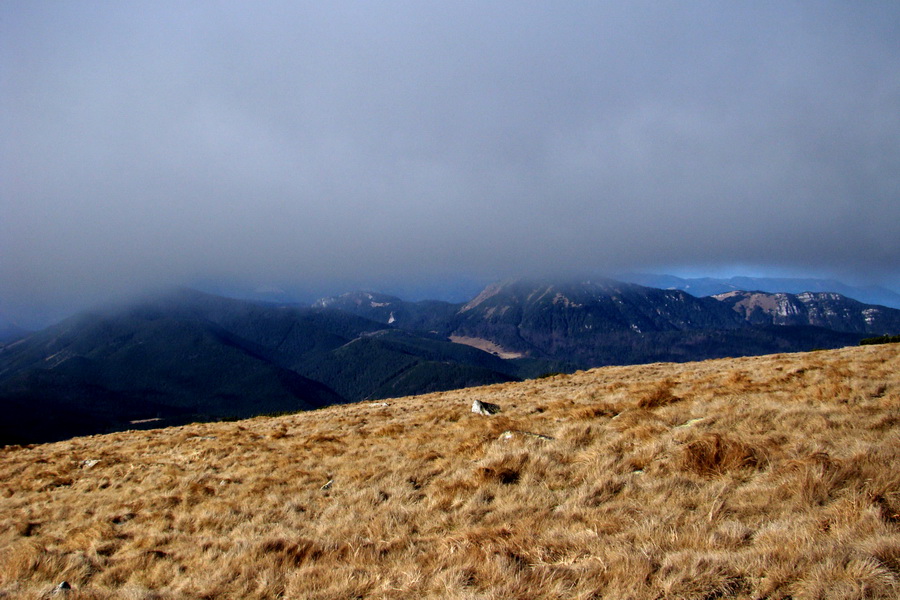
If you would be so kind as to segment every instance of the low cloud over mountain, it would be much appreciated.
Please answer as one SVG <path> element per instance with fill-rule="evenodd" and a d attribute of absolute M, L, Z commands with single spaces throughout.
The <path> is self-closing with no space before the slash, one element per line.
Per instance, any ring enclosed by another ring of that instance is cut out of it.
<path fill-rule="evenodd" d="M 705 4 L 559 3 L 290 3 L 273 1 L 258 10 L 238 2 L 117 4 L 4 2 L 0 7 L 0 215 L 0 310 L 57 319 L 75 308 L 169 284 L 278 288 L 307 299 L 356 288 L 423 289 L 516 276 L 739 268 L 858 279 L 862 283 L 900 286 L 900 119 L 900 51 L 895 40 L 900 8 L 894 3 L 804 5 L 770 2 Z"/>

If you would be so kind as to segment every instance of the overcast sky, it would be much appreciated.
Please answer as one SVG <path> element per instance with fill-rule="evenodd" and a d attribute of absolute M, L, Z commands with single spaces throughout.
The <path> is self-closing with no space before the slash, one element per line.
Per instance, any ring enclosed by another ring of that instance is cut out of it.
<path fill-rule="evenodd" d="M 805 274 L 900 286 L 900 2 L 530 2 L 526 1 L 378 2 L 127 2 L 41 2 L 6 0 L 0 8 L 0 311 L 77 306 L 153 285 L 199 283 L 336 293 L 359 287 L 416 289 L 530 274 L 642 271 L 702 274 Z"/>

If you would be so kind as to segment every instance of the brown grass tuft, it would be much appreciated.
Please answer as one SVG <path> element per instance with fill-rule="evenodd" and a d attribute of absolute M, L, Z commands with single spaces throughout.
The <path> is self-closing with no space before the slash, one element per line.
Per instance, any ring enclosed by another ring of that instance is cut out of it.
<path fill-rule="evenodd" d="M 479 468 L 478 473 L 481 479 L 489 482 L 493 481 L 505 485 L 509 485 L 518 483 L 522 475 L 523 470 L 529 459 L 527 452 L 526 453 L 507 454 L 495 460 L 490 461 L 487 465 Z"/>
<path fill-rule="evenodd" d="M 746 468 L 755 468 L 764 462 L 764 456 L 760 449 L 730 438 L 725 435 L 717 433 L 710 433 L 688 443 L 683 448 L 678 463 L 679 468 L 707 477 L 722 475 L 732 470 Z"/>
<path fill-rule="evenodd" d="M 672 392 L 677 383 L 671 379 L 665 379 L 639 394 L 637 398 L 637 407 L 644 409 L 652 409 L 670 405 L 683 400 Z"/>

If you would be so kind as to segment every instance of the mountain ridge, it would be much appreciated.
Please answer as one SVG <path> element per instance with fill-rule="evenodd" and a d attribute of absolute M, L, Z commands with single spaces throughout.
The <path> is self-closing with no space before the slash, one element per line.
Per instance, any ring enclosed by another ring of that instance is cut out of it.
<path fill-rule="evenodd" d="M 411 302 L 374 292 L 352 292 L 304 306 L 251 302 L 180 289 L 114 308 L 86 312 L 0 348 L 0 404 L 14 417 L 0 434 L 0 443 L 26 439 L 45 441 L 69 434 L 130 428 L 134 421 L 161 419 L 161 425 L 187 420 L 215 420 L 489 384 L 607 365 L 655 362 L 674 362 L 830 348 L 856 344 L 867 334 L 898 333 L 900 310 L 869 306 L 835 295 L 786 297 L 806 311 L 793 310 L 791 320 L 779 320 L 764 312 L 743 311 L 745 297 L 731 291 L 727 296 L 698 298 L 679 290 L 663 290 L 615 280 L 564 281 L 517 279 L 493 283 L 465 304 L 430 301 Z M 58 414 L 56 420 L 42 427 L 40 414 Z M 755 292 L 746 297 L 773 299 Z"/>
<path fill-rule="evenodd" d="M 837 331 L 859 333 L 871 335 L 883 335 L 900 330 L 900 311 L 882 306 L 866 304 L 836 293 L 828 292 L 803 292 L 799 294 L 738 291 L 732 291 L 712 296 L 730 307 L 750 323 L 757 324 L 762 323 L 776 325 L 810 325 L 823 327 Z"/>
<path fill-rule="evenodd" d="M 711 296 L 733 291 L 761 291 L 771 293 L 833 292 L 864 303 L 900 309 L 900 293 L 882 286 L 852 286 L 833 279 L 735 276 L 728 278 L 702 277 L 694 278 L 684 278 L 670 275 L 638 273 L 628 273 L 620 276 L 623 280 L 651 287 L 680 289 L 698 297 Z"/>

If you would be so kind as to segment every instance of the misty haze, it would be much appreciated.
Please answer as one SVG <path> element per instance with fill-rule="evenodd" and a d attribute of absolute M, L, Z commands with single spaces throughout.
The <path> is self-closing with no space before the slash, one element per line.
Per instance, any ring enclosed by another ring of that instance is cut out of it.
<path fill-rule="evenodd" d="M 900 116 L 900 53 L 897 42 L 900 10 L 892 4 L 657 3 L 641 7 L 603 2 L 595 6 L 464 2 L 429 4 L 148 2 L 44 4 L 13 1 L 0 7 L 0 125 L 3 139 L 0 183 L 0 315 L 34 329 L 89 306 L 164 286 L 181 285 L 234 295 L 264 288 L 286 290 L 283 299 L 307 301 L 356 289 L 370 289 L 416 299 L 462 300 L 492 282 L 509 277 L 662 273 L 692 277 L 741 275 L 833 278 L 854 285 L 900 286 Z"/>

